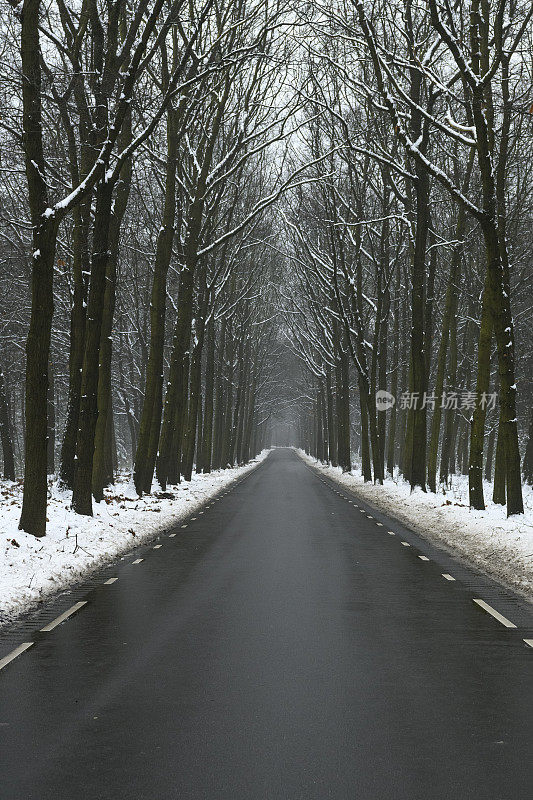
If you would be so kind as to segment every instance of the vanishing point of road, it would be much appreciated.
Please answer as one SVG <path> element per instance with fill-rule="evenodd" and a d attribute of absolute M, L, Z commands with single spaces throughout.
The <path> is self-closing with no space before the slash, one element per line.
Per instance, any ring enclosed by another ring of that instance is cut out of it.
<path fill-rule="evenodd" d="M 277 449 L 261 465 L 187 521 L 144 546 L 25 621 L 0 652 L 0 660 L 21 641 L 34 643 L 0 670 L 0 800 L 466 800 L 530 800 L 533 796 L 533 649 L 533 613 L 526 603 L 366 505 L 350 492 L 311 470 L 292 450 Z"/>

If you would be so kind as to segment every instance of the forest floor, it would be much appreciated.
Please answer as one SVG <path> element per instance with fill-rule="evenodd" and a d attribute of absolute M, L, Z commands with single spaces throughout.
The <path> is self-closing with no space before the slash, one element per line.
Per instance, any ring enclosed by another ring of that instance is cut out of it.
<path fill-rule="evenodd" d="M 70 492 L 61 491 L 55 483 L 50 483 L 47 532 L 44 538 L 38 539 L 18 529 L 22 499 L 22 483 L 0 481 L 0 622 L 0 626 L 9 623 L 18 615 L 52 595 L 87 576 L 90 572 L 115 559 L 140 544 L 155 537 L 159 531 L 172 526 L 190 515 L 212 497 L 256 466 L 269 453 L 265 450 L 261 455 L 242 467 L 193 476 L 192 481 L 168 488 L 172 497 L 157 496 L 158 492 L 139 498 L 129 476 L 123 476 L 106 493 L 104 501 L 93 506 L 94 517 L 82 517 L 74 513 L 70 507 Z"/>
<path fill-rule="evenodd" d="M 447 551 L 463 558 L 480 570 L 533 601 L 533 487 L 523 486 L 525 513 L 507 518 L 505 508 L 492 502 L 492 486 L 487 482 L 484 487 L 486 511 L 473 511 L 468 504 L 468 476 L 454 476 L 451 487 L 436 494 L 419 490 L 411 492 L 409 484 L 396 474 L 394 478 L 387 478 L 382 486 L 363 482 L 361 471 L 357 466 L 349 473 L 342 473 L 341 469 L 324 465 L 298 449 L 299 455 L 308 463 L 328 477 L 351 489 L 363 499 L 437 545 L 444 546 Z"/>

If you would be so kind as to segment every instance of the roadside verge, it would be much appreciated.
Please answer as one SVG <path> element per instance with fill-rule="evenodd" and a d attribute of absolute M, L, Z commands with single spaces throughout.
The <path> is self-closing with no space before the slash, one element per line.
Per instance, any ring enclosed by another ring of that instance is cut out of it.
<path fill-rule="evenodd" d="M 411 492 L 408 484 L 401 480 L 386 479 L 383 486 L 365 483 L 357 472 L 343 473 L 340 469 L 324 465 L 301 450 L 296 450 L 301 459 L 318 472 L 348 489 L 377 509 L 395 519 L 427 540 L 447 550 L 450 554 L 460 557 L 484 573 L 533 602 L 533 489 L 524 486 L 525 514 L 507 518 L 504 508 L 489 502 L 485 511 L 473 511 L 468 506 L 465 481 L 459 479 L 454 489 L 445 495 L 419 491 Z"/>
<path fill-rule="evenodd" d="M 22 485 L 0 481 L 0 620 L 0 627 L 12 623 L 16 617 L 52 596 L 87 577 L 92 572 L 122 556 L 140 544 L 150 541 L 163 531 L 184 520 L 222 490 L 227 488 L 260 464 L 270 452 L 265 450 L 252 461 L 241 467 L 193 476 L 190 482 L 170 487 L 168 492 L 138 497 L 130 482 L 124 479 L 106 491 L 104 502 L 94 505 L 94 517 L 81 517 L 70 509 L 70 493 L 59 490 L 54 483 L 50 489 L 46 537 L 39 539 L 18 530 L 22 498 Z"/>

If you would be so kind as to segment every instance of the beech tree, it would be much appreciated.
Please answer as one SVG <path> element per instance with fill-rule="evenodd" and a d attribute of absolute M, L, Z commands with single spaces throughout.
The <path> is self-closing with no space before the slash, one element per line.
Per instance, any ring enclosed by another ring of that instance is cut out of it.
<path fill-rule="evenodd" d="M 345 471 L 360 467 L 365 481 L 406 480 L 412 487 L 445 494 L 457 475 L 468 475 L 470 506 L 482 510 L 492 481 L 492 499 L 513 514 L 522 512 L 522 480 L 531 482 L 531 242 L 533 139 L 531 132 L 531 5 L 521 0 L 473 1 L 453 7 L 438 1 L 341 0 L 293 5 L 279 0 L 143 0 L 133 6 L 124 2 L 0 0 L 0 266 L 0 443 L 5 478 L 24 482 L 21 528 L 37 537 L 45 534 L 48 491 L 55 480 L 72 495 L 72 509 L 85 516 L 111 492 L 116 476 L 132 475 L 138 494 L 168 490 L 194 474 L 243 463 L 271 443 L 297 444 Z"/>

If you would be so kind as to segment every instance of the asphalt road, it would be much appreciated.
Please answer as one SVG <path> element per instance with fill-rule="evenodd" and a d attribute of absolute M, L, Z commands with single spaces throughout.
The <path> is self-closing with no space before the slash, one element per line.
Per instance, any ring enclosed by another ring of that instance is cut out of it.
<path fill-rule="evenodd" d="M 201 800 L 404 800 L 530 800 L 533 796 L 533 650 L 522 641 L 533 634 L 533 617 L 529 606 L 375 512 L 345 491 L 317 477 L 291 450 L 277 450 L 255 471 L 188 523 L 187 528 L 169 532 L 100 575 L 85 592 L 61 599 L 65 609 L 78 601 L 86 604 L 60 626 L 30 636 L 33 646 L 0 671 L 0 800 Z M 509 629 L 472 600 L 479 597 L 518 626 Z"/>

